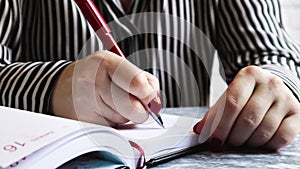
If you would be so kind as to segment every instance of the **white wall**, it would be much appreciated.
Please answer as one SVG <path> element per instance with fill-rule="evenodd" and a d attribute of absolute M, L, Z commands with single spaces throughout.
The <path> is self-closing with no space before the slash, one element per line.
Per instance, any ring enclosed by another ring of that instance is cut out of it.
<path fill-rule="evenodd" d="M 293 39 L 295 39 L 299 44 L 300 42 L 300 24 L 299 20 L 300 16 L 300 0 L 281 0 L 282 11 L 283 23 L 287 31 Z"/>

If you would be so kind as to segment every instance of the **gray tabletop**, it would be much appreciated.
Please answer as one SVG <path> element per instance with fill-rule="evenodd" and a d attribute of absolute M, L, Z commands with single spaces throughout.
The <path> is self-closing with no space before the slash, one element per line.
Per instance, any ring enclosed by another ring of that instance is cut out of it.
<path fill-rule="evenodd" d="M 214 153 L 210 152 L 199 152 L 195 154 L 188 155 L 184 157 L 176 159 L 152 168 L 157 169 L 187 169 L 192 168 L 215 169 L 232 169 L 236 168 L 251 169 L 257 168 L 268 169 L 293 169 L 300 168 L 300 133 L 292 144 L 279 150 L 278 152 L 265 152 L 261 151 L 241 150 L 227 150 L 223 152 Z M 191 107 L 193 108 L 173 108 L 164 110 L 164 113 L 171 114 L 178 114 L 182 115 L 193 116 L 196 114 L 201 117 L 203 116 L 207 109 L 208 108 Z"/>
<path fill-rule="evenodd" d="M 151 168 L 156 169 L 191 169 L 195 168 L 206 169 L 241 169 L 239 168 L 248 169 L 295 169 L 300 168 L 300 133 L 292 144 L 279 150 L 278 152 L 266 152 L 259 150 L 245 150 L 237 149 L 239 150 L 228 149 L 224 151 L 216 153 L 217 152 L 203 151 L 199 152 L 179 158 L 173 160 Z M 161 113 L 183 115 L 183 116 L 202 117 L 207 110 L 207 108 L 199 107 L 190 107 L 186 108 L 173 108 L 163 109 Z M 74 167 L 83 169 L 90 168 L 97 168 L 97 160 L 90 161 L 90 159 L 86 160 L 85 159 L 81 160 L 74 160 L 67 165 L 60 167 L 60 169 L 70 168 L 75 168 L 68 166 L 82 166 L 80 167 Z"/>

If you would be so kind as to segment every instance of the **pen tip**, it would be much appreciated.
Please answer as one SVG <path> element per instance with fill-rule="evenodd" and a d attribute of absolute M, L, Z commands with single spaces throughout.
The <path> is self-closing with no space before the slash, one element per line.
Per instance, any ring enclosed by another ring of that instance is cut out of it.
<path fill-rule="evenodd" d="M 160 124 L 161 127 L 165 128 L 163 124 L 162 118 L 159 116 L 158 117 Z"/>
<path fill-rule="evenodd" d="M 157 123 L 159 125 L 164 128 L 165 128 L 163 124 L 162 118 L 161 118 L 159 114 L 154 114 L 154 113 L 150 111 L 149 113 L 152 117 Z"/>

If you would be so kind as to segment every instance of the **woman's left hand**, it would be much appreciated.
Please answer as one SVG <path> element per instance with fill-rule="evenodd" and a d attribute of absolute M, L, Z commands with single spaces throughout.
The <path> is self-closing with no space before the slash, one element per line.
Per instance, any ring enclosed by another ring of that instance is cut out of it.
<path fill-rule="evenodd" d="M 194 126 L 194 131 L 200 135 L 200 140 L 205 141 L 208 139 L 213 149 L 220 150 L 225 142 L 232 146 L 240 146 L 244 145 L 252 147 L 263 147 L 276 150 L 291 143 L 300 130 L 300 104 L 289 88 L 286 86 L 280 78 L 263 69 L 256 66 L 249 66 L 239 71 L 238 73 L 223 95 L 219 99 L 214 106 L 211 107 L 203 119 Z"/>

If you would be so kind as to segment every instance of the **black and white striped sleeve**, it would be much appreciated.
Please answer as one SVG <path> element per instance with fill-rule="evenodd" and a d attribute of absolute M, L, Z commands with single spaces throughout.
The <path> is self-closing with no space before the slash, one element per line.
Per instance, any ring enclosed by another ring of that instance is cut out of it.
<path fill-rule="evenodd" d="M 294 93 L 297 98 L 300 99 L 300 83 L 299 79 L 300 75 L 300 48 L 289 36 L 283 27 L 281 18 L 280 3 L 276 0 L 219 0 L 217 20 L 218 18 L 218 30 L 219 42 L 218 46 L 220 56 L 224 66 L 227 77 L 227 82 L 230 82 L 241 68 L 250 65 L 256 65 L 268 70 L 272 73 L 280 77 L 285 83 Z"/>
<path fill-rule="evenodd" d="M 37 112 L 50 113 L 49 108 L 51 92 L 55 82 L 61 71 L 69 62 L 65 61 L 49 62 L 17 62 L 18 58 L 22 57 L 21 50 L 20 39 L 22 31 L 20 12 L 21 6 L 19 0 L 0 0 L 0 77 L 0 105 L 3 106 L 18 108 Z"/>
<path fill-rule="evenodd" d="M 11 60 L 12 50 L 8 45 L 9 45 L 9 40 L 10 40 L 9 36 L 11 35 L 13 30 L 12 30 L 15 23 L 18 17 L 18 14 L 16 10 L 14 10 L 14 7 L 18 7 L 18 5 L 13 2 L 9 2 L 8 0 L 1 0 L 0 3 L 0 14 L 1 12 L 0 21 L 0 68 L 10 63 Z"/>

